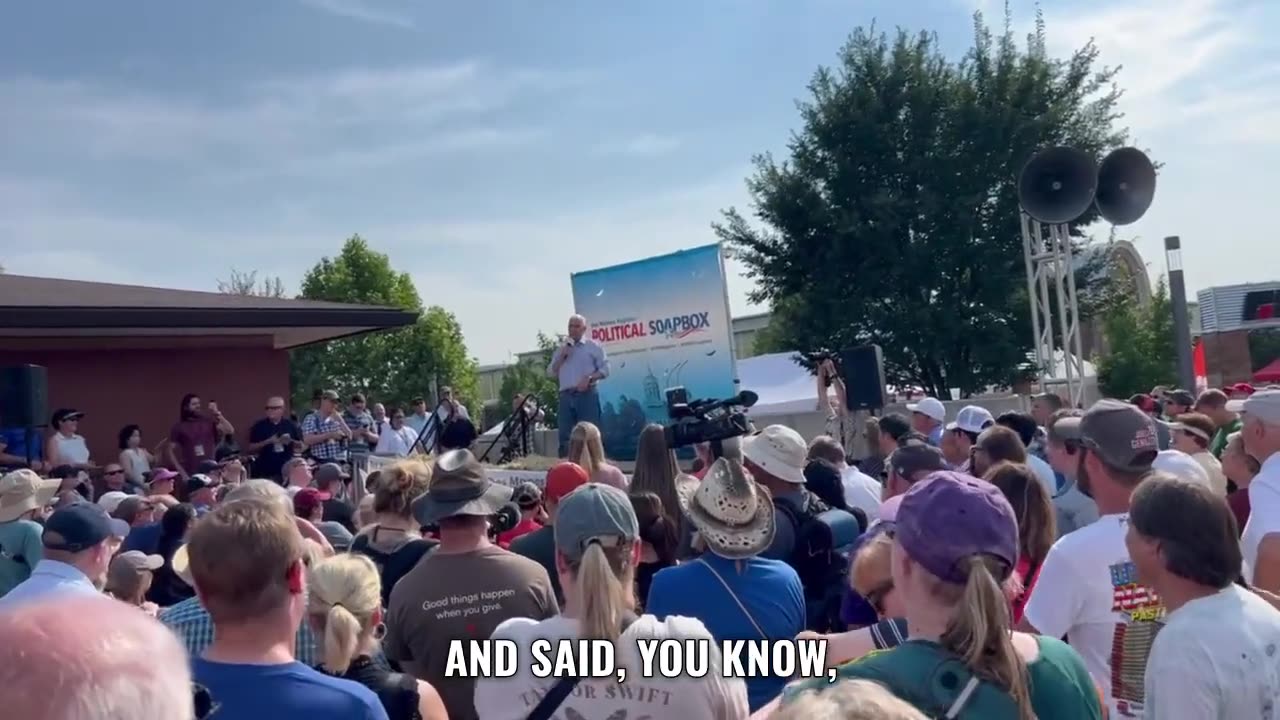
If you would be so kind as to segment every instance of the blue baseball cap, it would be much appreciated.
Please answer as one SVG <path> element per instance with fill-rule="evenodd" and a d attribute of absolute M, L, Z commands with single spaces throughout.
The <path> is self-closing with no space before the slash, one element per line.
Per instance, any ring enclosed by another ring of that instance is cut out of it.
<path fill-rule="evenodd" d="M 127 536 L 130 529 L 128 524 L 121 520 L 113 518 L 102 508 L 96 504 L 85 502 L 77 502 L 61 508 L 52 513 L 46 521 L 43 530 L 42 541 L 45 548 L 70 552 L 79 552 L 97 545 L 110 537 L 123 538 Z"/>

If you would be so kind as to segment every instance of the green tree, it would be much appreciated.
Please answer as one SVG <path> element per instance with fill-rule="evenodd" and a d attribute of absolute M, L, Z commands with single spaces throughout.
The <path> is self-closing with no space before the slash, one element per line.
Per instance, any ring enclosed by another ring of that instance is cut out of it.
<path fill-rule="evenodd" d="M 540 332 L 537 337 L 539 355 L 535 357 L 525 357 L 504 372 L 499 391 L 499 409 L 504 417 L 511 412 L 515 395 L 522 392 L 532 392 L 545 414 L 544 423 L 551 428 L 557 427 L 559 393 L 557 380 L 549 376 L 546 370 L 559 343 L 557 339 Z"/>
<path fill-rule="evenodd" d="M 1158 282 L 1149 304 L 1141 307 L 1130 293 L 1115 292 L 1108 295 L 1108 304 L 1102 315 L 1104 336 L 1109 350 L 1099 361 L 1097 369 L 1099 388 L 1108 397 L 1127 398 L 1134 394 L 1148 392 L 1157 385 L 1177 386 L 1176 350 L 1171 301 L 1163 276 Z M 1116 286 L 1123 287 L 1127 284 L 1117 278 Z"/>
<path fill-rule="evenodd" d="M 404 404 L 416 396 L 430 397 L 432 386 L 450 385 L 464 402 L 476 397 L 476 363 L 468 356 L 460 327 L 454 315 L 439 307 L 424 308 L 409 274 L 394 270 L 387 255 L 375 251 L 357 234 L 346 241 L 336 258 L 323 257 L 303 278 L 301 297 L 305 299 L 389 306 L 421 312 L 416 324 L 396 331 L 362 335 L 306 347 L 294 351 L 291 364 L 294 408 L 306 407 L 315 388 L 332 388 L 344 395 L 361 391 L 379 402 Z"/>
<path fill-rule="evenodd" d="M 257 270 L 244 272 L 232 268 L 228 279 L 218 279 L 217 284 L 219 293 L 237 295 L 276 298 L 285 298 L 286 294 L 283 282 L 278 276 L 265 276 L 260 279 Z"/>
<path fill-rule="evenodd" d="M 970 394 L 991 385 L 1007 385 L 1028 374 L 1032 343 L 1015 179 L 1023 163 L 1037 150 L 1053 143 L 1070 145 L 1094 155 L 1124 143 L 1127 134 L 1116 127 L 1118 90 L 1112 84 L 1115 71 L 1097 67 L 1098 50 L 1089 43 L 1064 60 L 1047 57 L 1043 22 L 1021 50 L 1005 22 L 1004 33 L 995 38 L 978 13 L 974 21 L 974 45 L 958 63 L 946 59 L 934 35 L 900 32 L 892 39 L 872 28 L 856 30 L 840 53 L 837 69 L 820 68 L 809 85 L 810 99 L 800 105 L 802 128 L 789 140 L 789 159 L 778 163 L 768 154 L 755 157 L 756 173 L 747 181 L 758 229 L 734 208 L 727 211 L 715 231 L 739 256 L 758 285 L 752 300 L 785 307 L 786 322 L 779 324 L 769 342 L 795 350 L 837 349 L 867 343 L 881 344 L 890 383 L 918 385 L 939 396 L 951 386 Z"/>

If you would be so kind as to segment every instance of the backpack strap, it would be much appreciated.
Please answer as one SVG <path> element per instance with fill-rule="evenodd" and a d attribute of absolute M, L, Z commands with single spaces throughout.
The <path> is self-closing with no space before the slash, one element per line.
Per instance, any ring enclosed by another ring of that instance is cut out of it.
<path fill-rule="evenodd" d="M 583 678 L 575 676 L 563 678 L 557 681 L 530 713 L 526 716 L 526 720 L 549 720 L 564 702 Z M 633 614 L 628 612 L 623 618 L 621 625 L 621 633 L 625 633 L 628 628 L 639 618 Z"/>
<path fill-rule="evenodd" d="M 999 703 L 1006 711 L 992 717 L 1016 717 L 1016 707 L 1008 694 L 983 681 L 968 669 L 960 659 L 933 643 L 910 640 L 893 649 L 875 653 L 851 666 L 856 677 L 878 681 L 887 686 L 895 694 L 919 708 L 926 716 L 950 720 L 959 719 L 981 691 L 990 703 Z"/>
<path fill-rule="evenodd" d="M 761 627 L 757 622 L 752 614 L 742 602 L 738 596 L 724 578 L 711 565 L 701 558 L 696 561 L 707 568 L 720 583 L 742 612 L 749 621 L 759 635 L 765 640 L 769 640 L 769 636 Z"/>

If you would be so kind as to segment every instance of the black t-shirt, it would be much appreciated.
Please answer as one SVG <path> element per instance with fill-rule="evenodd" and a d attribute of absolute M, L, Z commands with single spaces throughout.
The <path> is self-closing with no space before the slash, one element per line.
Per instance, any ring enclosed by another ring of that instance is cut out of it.
<path fill-rule="evenodd" d="M 253 469 L 255 477 L 274 478 L 279 476 L 285 463 L 294 454 L 292 444 L 282 444 L 279 451 L 274 444 L 268 444 L 259 450 Z M 250 443 L 259 443 L 278 435 L 287 434 L 300 443 L 303 439 L 300 427 L 289 418 L 282 418 L 279 423 L 274 423 L 268 418 L 262 418 L 250 428 Z"/>
<path fill-rule="evenodd" d="M 322 520 L 328 522 L 336 522 L 340 524 L 353 534 L 356 532 L 354 521 L 355 510 L 350 504 L 343 500 L 331 497 L 322 501 L 323 513 Z"/>
<path fill-rule="evenodd" d="M 423 557 L 439 544 L 435 541 L 422 538 L 406 538 L 403 542 L 395 545 L 394 549 L 381 549 L 372 545 L 381 527 L 375 526 L 371 531 L 357 535 L 352 544 L 350 552 L 364 555 L 370 558 L 379 569 L 381 584 L 383 607 L 388 607 L 391 593 L 396 583 L 406 574 L 416 566 Z"/>

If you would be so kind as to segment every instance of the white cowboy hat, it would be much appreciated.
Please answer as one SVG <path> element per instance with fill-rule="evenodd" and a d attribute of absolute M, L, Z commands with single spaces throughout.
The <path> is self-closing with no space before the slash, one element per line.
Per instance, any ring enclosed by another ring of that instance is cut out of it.
<path fill-rule="evenodd" d="M 773 504 L 767 489 L 755 483 L 740 463 L 720 458 L 711 467 L 692 495 L 680 494 L 682 509 L 712 553 L 730 559 L 752 558 L 770 546 L 775 534 Z"/>

